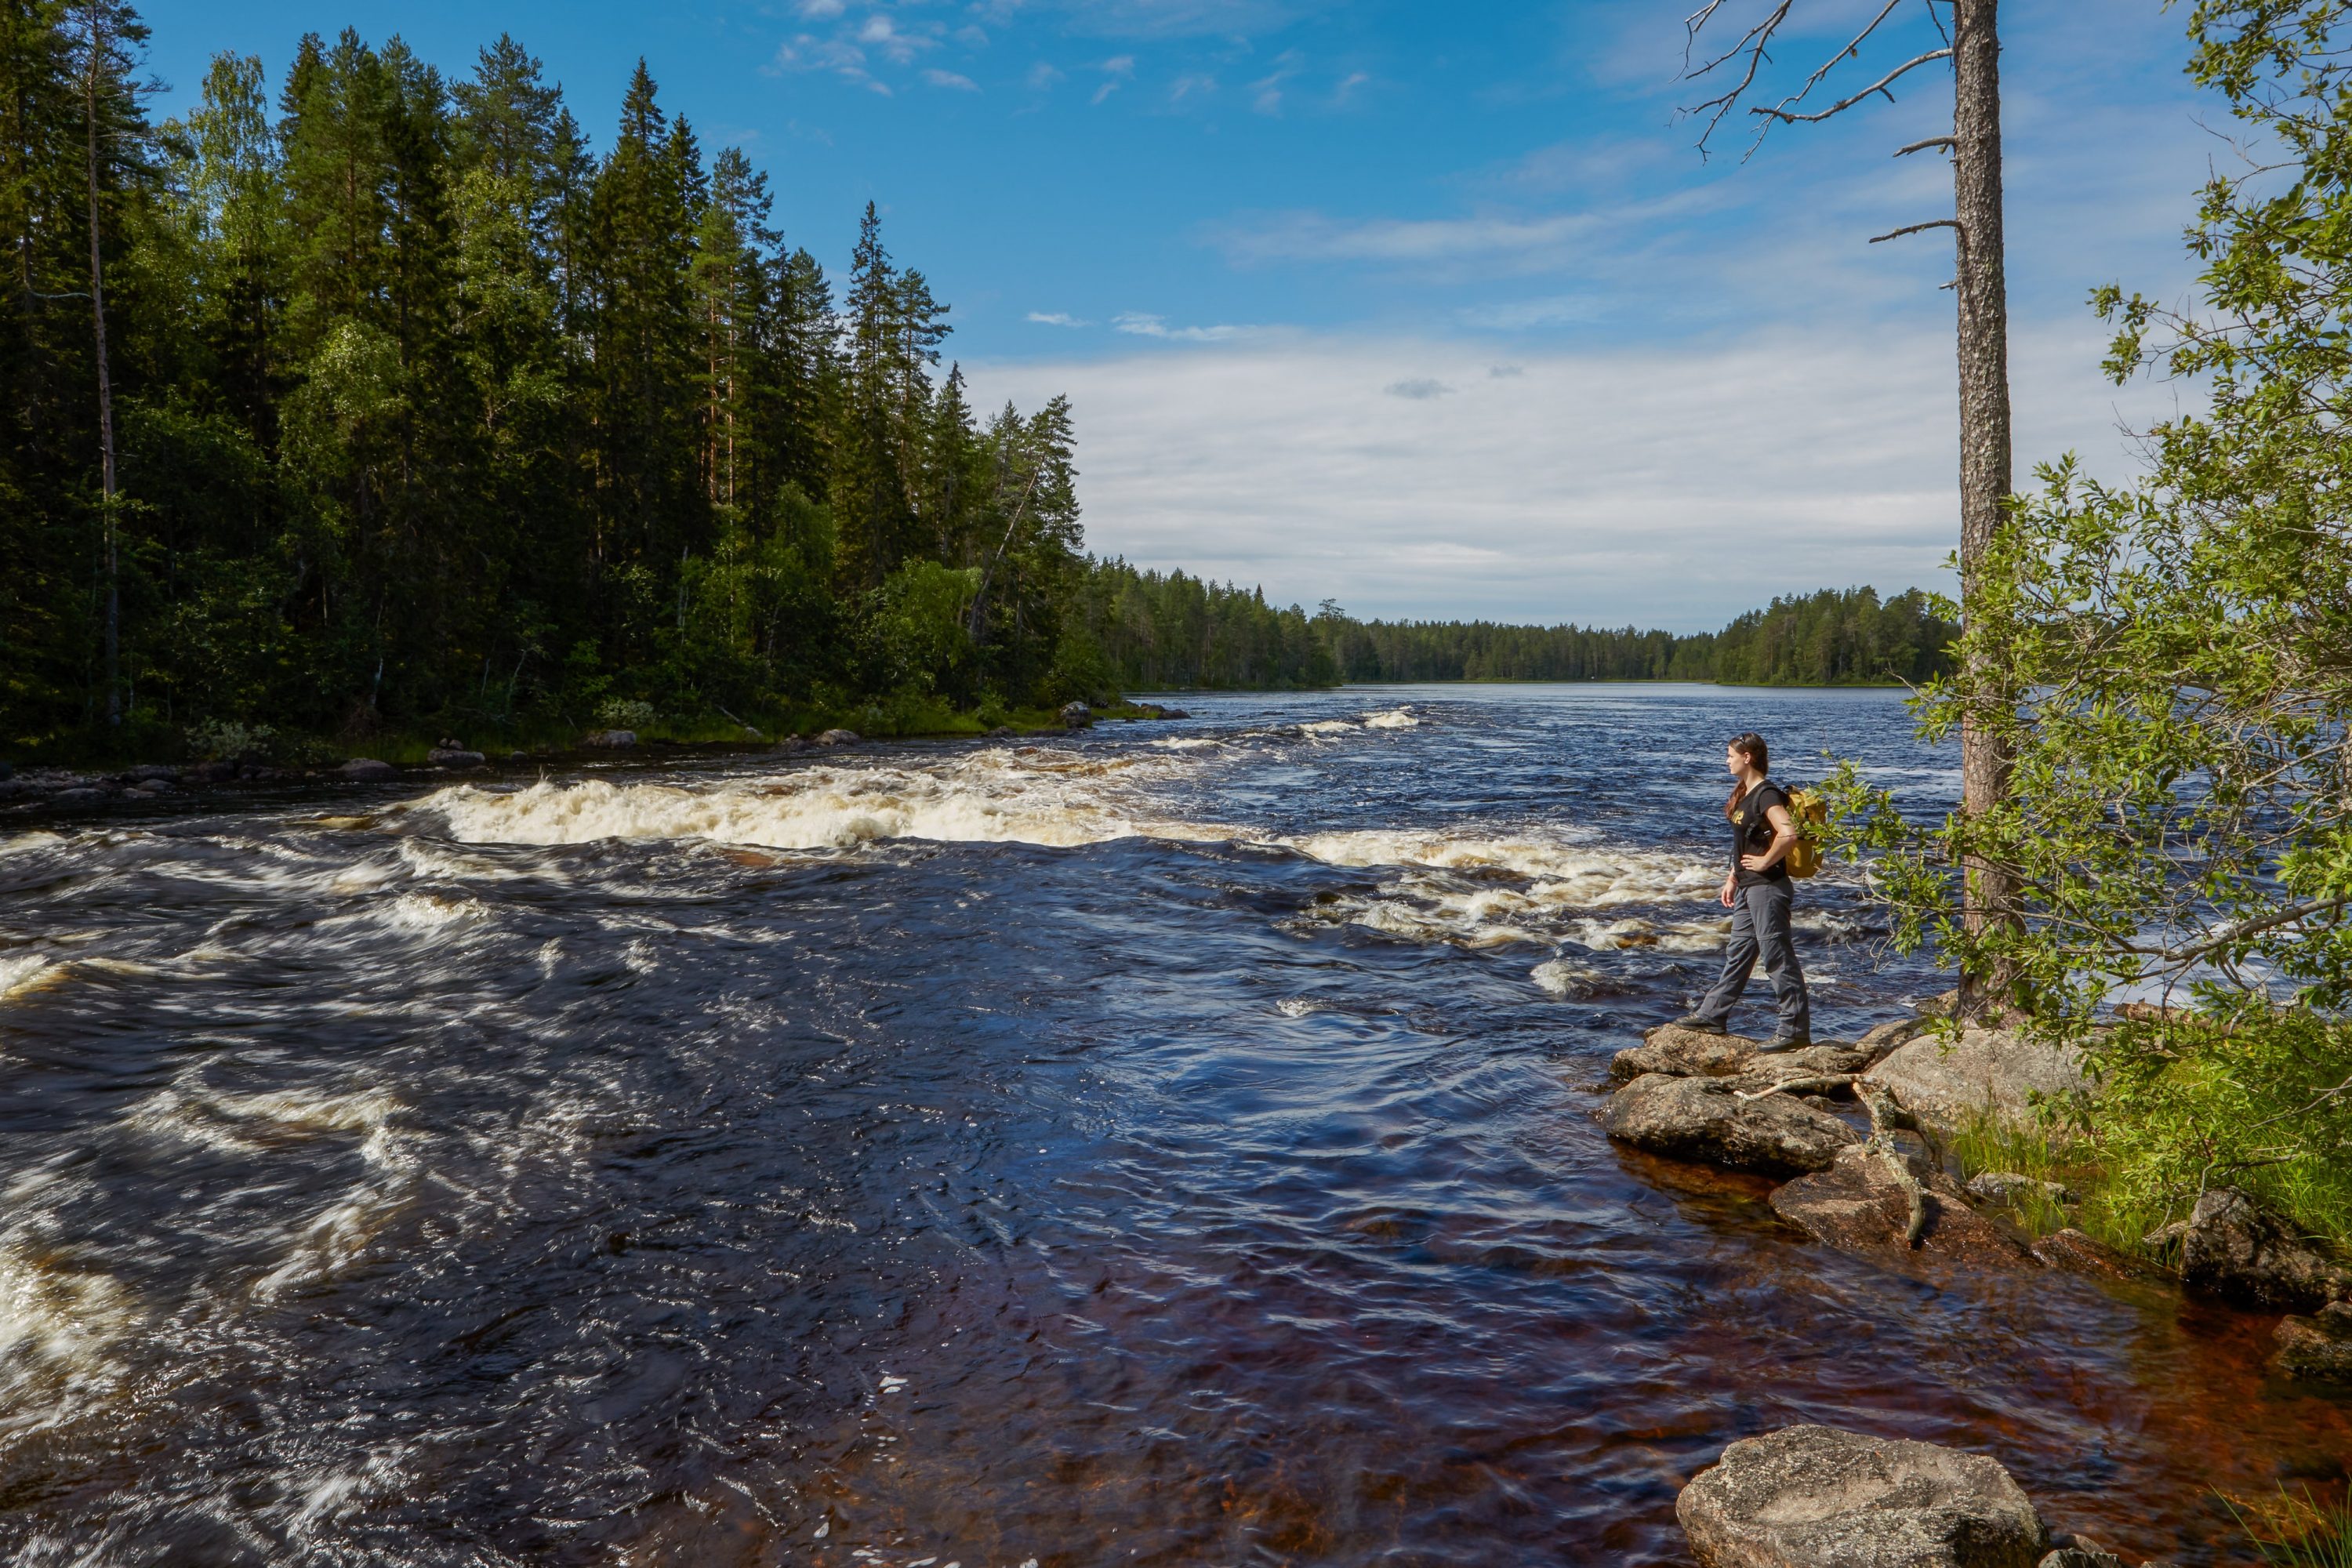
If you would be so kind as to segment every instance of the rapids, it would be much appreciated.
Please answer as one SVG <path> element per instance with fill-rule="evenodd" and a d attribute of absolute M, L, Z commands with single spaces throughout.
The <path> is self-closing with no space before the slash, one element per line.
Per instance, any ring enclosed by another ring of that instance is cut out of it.
<path fill-rule="evenodd" d="M 1807 1419 L 1980 1448 L 2005 1461 L 2054 1523 L 2188 1564 L 2236 1561 L 2219 1499 L 2343 1474 L 2352 1407 L 2263 1380 L 2268 1320 L 2067 1275 L 1998 1279 L 1828 1252 L 1775 1222 L 1756 1183 L 1643 1159 L 1610 1146 L 1590 1116 L 1606 1056 L 1702 989 L 1720 947 L 1720 742 L 1748 727 L 1771 736 L 1785 780 L 1853 754 L 1926 813 L 1949 804 L 1955 759 L 1918 746 L 1891 694 L 1591 687 L 1408 689 L 1182 700 L 1196 717 L 1023 743 L 942 742 L 373 789 L 232 814 L 90 821 L 0 839 L 0 1557 L 27 1564 L 1099 1564 L 1678 1563 L 1675 1490 L 1731 1438 Z M 1819 1034 L 1851 1035 L 1942 983 L 1885 952 L 1849 875 L 1832 870 L 1799 899 Z"/>

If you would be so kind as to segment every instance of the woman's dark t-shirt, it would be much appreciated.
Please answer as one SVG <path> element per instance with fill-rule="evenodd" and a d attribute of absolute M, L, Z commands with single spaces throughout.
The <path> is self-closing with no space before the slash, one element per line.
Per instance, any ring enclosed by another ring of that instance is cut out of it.
<path fill-rule="evenodd" d="M 1731 862 L 1737 886 L 1743 887 L 1789 879 L 1784 862 L 1777 862 L 1765 872 L 1750 871 L 1740 865 L 1741 855 L 1765 853 L 1776 836 L 1768 816 L 1772 805 L 1790 806 L 1789 796 L 1780 787 L 1766 780 L 1752 788 L 1733 809 L 1730 819 L 1733 843 Z"/>

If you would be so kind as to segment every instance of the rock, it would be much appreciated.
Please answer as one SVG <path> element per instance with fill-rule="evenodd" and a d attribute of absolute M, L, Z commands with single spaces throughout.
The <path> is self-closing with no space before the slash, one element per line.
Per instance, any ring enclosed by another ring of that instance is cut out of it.
<path fill-rule="evenodd" d="M 1644 1032 L 1643 1045 L 1619 1051 L 1612 1060 L 1611 1078 L 1619 1082 L 1628 1082 L 1647 1073 L 1677 1077 L 1707 1077 L 1730 1076 L 1746 1071 L 1760 1048 L 1759 1042 L 1745 1037 L 1708 1034 L 1664 1024 Z"/>
<path fill-rule="evenodd" d="M 2045 1530 L 2031 1501 L 1998 1461 L 1923 1442 L 1879 1438 L 1818 1426 L 1800 1426 L 1730 1444 L 1716 1465 L 1695 1477 L 1677 1498 L 1676 1514 L 1703 1568 L 2033 1568 L 2042 1555 Z"/>
<path fill-rule="evenodd" d="M 2053 1047 L 2029 1040 L 2011 1031 L 1969 1028 L 1956 1040 L 1931 1034 L 1899 1046 L 1870 1069 L 1868 1077 L 1888 1088 L 1906 1110 L 1945 1129 L 1959 1128 L 1982 1113 L 2011 1122 L 2029 1122 L 2034 1116 L 2033 1096 L 2056 1097 L 2090 1090 L 2078 1048 Z"/>
<path fill-rule="evenodd" d="M 1189 720 L 1192 716 L 1188 710 L 1172 708 L 1161 708 L 1155 717 L 1164 720 Z"/>
<path fill-rule="evenodd" d="M 1874 1065 L 1899 1047 L 1925 1033 L 1931 1026 L 1930 1021 L 1920 1016 L 1892 1021 L 1876 1026 L 1864 1034 L 1856 1043 L 1858 1048 L 1869 1053 Z"/>
<path fill-rule="evenodd" d="M 1841 1119 L 1780 1094 L 1744 1101 L 1720 1079 L 1647 1074 L 1617 1091 L 1600 1113 L 1608 1136 L 1655 1153 L 1772 1175 L 1791 1175 L 1825 1169 L 1860 1135 Z"/>
<path fill-rule="evenodd" d="M 2221 1188 L 2202 1194 L 2180 1234 L 2180 1276 L 2186 1287 L 2251 1308 L 2294 1312 L 2311 1312 L 2331 1301 L 2352 1298 L 2352 1274 L 2294 1233 L 2286 1221 L 2234 1189 Z"/>
<path fill-rule="evenodd" d="M 100 804 L 110 798 L 108 790 L 94 786 L 75 786 L 58 791 L 48 796 L 49 803 L 56 805 L 78 806 Z"/>
<path fill-rule="evenodd" d="M 2315 1317 L 2289 1316 L 2283 1319 L 2273 1332 L 2277 1349 L 2269 1363 L 2280 1376 L 2293 1380 L 2352 1383 L 2352 1305 L 2338 1301 L 2322 1309 Z"/>
<path fill-rule="evenodd" d="M 863 738 L 858 732 L 850 730 L 835 728 L 824 731 L 815 737 L 816 744 L 826 746 L 845 746 L 860 744 Z"/>
<path fill-rule="evenodd" d="M 1010 726 L 999 725 L 990 729 L 987 732 L 987 737 L 992 739 L 1012 737 L 1016 733 Z"/>
<path fill-rule="evenodd" d="M 1798 1177 L 1772 1192 L 1769 1200 L 1775 1212 L 1824 1243 L 1848 1251 L 1906 1250 L 1910 1211 L 1908 1195 L 1880 1155 L 1857 1144 L 1840 1151 L 1830 1168 Z M 1927 1192 L 1927 1219 L 1918 1250 L 2008 1268 L 2042 1267 L 2024 1241 L 1975 1212 L 1948 1176 L 1913 1157 L 1908 1168 Z"/>
<path fill-rule="evenodd" d="M 2051 1552 L 2041 1560 L 2038 1568 L 2128 1568 L 2123 1559 L 2091 1543 L 2078 1539 L 2074 1544 Z"/>
<path fill-rule="evenodd" d="M 2137 1259 L 2097 1241 L 2078 1228 L 2068 1226 L 2047 1235 L 2032 1243 L 2034 1255 L 2047 1266 L 2071 1272 L 2123 1280 L 2152 1279 L 2159 1277 L 2158 1271 Z"/>
<path fill-rule="evenodd" d="M 187 775 L 201 783 L 214 784 L 233 781 L 237 775 L 237 763 L 232 761 L 215 760 L 201 763 L 187 771 Z"/>
<path fill-rule="evenodd" d="M 487 757 L 479 752 L 445 744 L 428 751 L 426 761 L 433 764 L 454 769 L 470 769 L 487 766 Z"/>
<path fill-rule="evenodd" d="M 398 770 L 387 762 L 369 757 L 353 757 L 341 763 L 338 772 L 343 778 L 356 782 L 384 782 L 396 778 Z"/>
<path fill-rule="evenodd" d="M 150 763 L 134 766 L 124 776 L 127 780 L 143 783 L 175 783 L 181 778 L 181 769 L 166 764 Z"/>
<path fill-rule="evenodd" d="M 602 749 L 631 749 L 637 743 L 637 735 L 634 731 L 615 729 L 593 732 L 583 737 L 582 743 L 583 747 Z"/>
<path fill-rule="evenodd" d="M 1093 714 L 1088 705 L 1082 701 L 1073 701 L 1064 706 L 1059 711 L 1059 720 L 1065 729 L 1081 729 L 1090 727 L 1093 721 Z"/>
<path fill-rule="evenodd" d="M 1970 1178 L 1964 1188 L 1968 1195 L 1980 1203 L 2011 1205 L 2037 1196 L 2056 1204 L 2070 1204 L 2080 1201 L 2077 1194 L 2061 1184 L 2010 1173 L 1982 1172 Z"/>

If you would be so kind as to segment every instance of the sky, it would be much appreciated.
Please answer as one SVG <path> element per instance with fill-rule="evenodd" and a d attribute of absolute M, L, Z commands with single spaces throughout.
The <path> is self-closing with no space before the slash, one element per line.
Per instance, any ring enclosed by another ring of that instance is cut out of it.
<path fill-rule="evenodd" d="M 948 344 L 982 404 L 1073 399 L 1088 547 L 1141 564 L 1262 585 L 1270 598 L 1378 616 L 1712 628 L 1777 595 L 1828 586 L 1943 586 L 1958 522 L 1949 231 L 1870 245 L 1871 236 L 1950 212 L 1948 163 L 1894 149 L 1949 129 L 1949 72 L 1932 65 L 1837 120 L 1771 132 L 1727 122 L 1700 155 L 1679 0 L 1433 5 L 1424 0 L 150 0 L 159 112 L 185 107 L 216 51 L 259 55 L 276 82 L 303 31 L 394 36 L 455 77 L 501 31 L 530 48 L 601 145 L 638 58 L 709 151 L 738 144 L 772 177 L 781 226 L 840 277 L 868 200 L 899 263 L 920 268 L 952 310 Z M 2012 0 L 2002 11 L 2006 190 L 2018 478 L 2072 449 L 2095 475 L 2132 472 L 2131 431 L 2180 405 L 2180 388 L 2100 376 L 2105 334 L 2084 301 L 2103 282 L 2182 300 L 2194 279 L 2179 241 L 2208 167 L 2229 160 L 2221 106 L 2185 80 L 2184 11 L 2150 0 Z M 1798 0 L 1769 81 L 1790 89 L 1878 10 L 1882 0 Z M 1937 40 L 1922 0 L 1905 0 L 1876 38 L 1826 84 L 1841 99 Z M 1715 23 L 1745 27 L 1769 0 L 1727 0 Z"/>

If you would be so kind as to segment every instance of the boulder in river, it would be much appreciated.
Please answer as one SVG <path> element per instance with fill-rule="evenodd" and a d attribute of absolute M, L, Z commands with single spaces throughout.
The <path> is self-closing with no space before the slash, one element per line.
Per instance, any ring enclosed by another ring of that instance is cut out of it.
<path fill-rule="evenodd" d="M 2200 1196 L 2180 1234 L 2180 1276 L 2186 1287 L 2257 1310 L 2310 1312 L 2332 1301 L 2352 1299 L 2352 1274 L 2296 1233 L 2285 1219 L 2235 1189 L 2220 1188 Z"/>
<path fill-rule="evenodd" d="M 396 777 L 398 770 L 392 764 L 380 759 L 365 757 L 354 757 L 344 762 L 337 771 L 343 778 L 357 782 L 387 782 Z"/>
<path fill-rule="evenodd" d="M 1645 1074 L 1614 1093 L 1600 1115 L 1608 1136 L 1654 1153 L 1769 1175 L 1794 1175 L 1828 1168 L 1861 1134 L 1836 1115 L 1803 1104 L 1783 1093 L 1746 1100 L 1724 1079 Z"/>
<path fill-rule="evenodd" d="M 582 744 L 587 748 L 623 750 L 634 748 L 638 742 L 635 731 L 614 729 L 593 732 L 583 737 Z"/>
<path fill-rule="evenodd" d="M 823 731 L 815 737 L 817 744 L 826 746 L 850 746 L 861 743 L 863 738 L 857 731 L 835 727 Z"/>
<path fill-rule="evenodd" d="M 1981 1114 L 2017 1124 L 2033 1119 L 2035 1100 L 2088 1092 L 2091 1087 L 2077 1047 L 2045 1045 L 2011 1030 L 1970 1028 L 1955 1038 L 1929 1032 L 1899 1046 L 1870 1069 L 1868 1077 L 1890 1089 L 1906 1110 L 1941 1128 L 1959 1128 Z"/>
<path fill-rule="evenodd" d="M 1906 1250 L 1911 1210 L 1909 1194 L 1880 1152 L 1856 1144 L 1840 1151 L 1830 1168 L 1796 1178 L 1773 1191 L 1769 1200 L 1775 1212 L 1824 1243 L 1846 1251 Z M 1925 1190 L 1927 1216 L 1919 1250 L 2009 1268 L 2037 1268 L 2042 1265 L 2023 1240 L 1978 1213 L 1943 1172 L 1910 1158 L 1908 1171 Z"/>
<path fill-rule="evenodd" d="M 1758 1040 L 1735 1035 L 1709 1034 L 1665 1024 L 1646 1032 L 1642 1045 L 1619 1051 L 1611 1061 L 1610 1079 L 1623 1084 L 1646 1074 L 1661 1074 L 1672 1077 L 1729 1077 L 1745 1071 L 1761 1048 Z"/>
<path fill-rule="evenodd" d="M 472 769 L 487 766 L 487 756 L 478 751 L 445 745 L 429 749 L 426 759 L 429 763 L 454 769 Z"/>
<path fill-rule="evenodd" d="M 2274 1330 L 2276 1350 L 2270 1363 L 2273 1371 L 2286 1379 L 2352 1384 L 2352 1303 L 2332 1303 L 2312 1317 L 2286 1316 Z"/>
<path fill-rule="evenodd" d="M 2085 1540 L 2077 1537 L 2072 1544 L 2053 1551 L 2042 1559 L 2037 1568 L 2128 1568 L 2128 1564 L 2121 1558 Z"/>
<path fill-rule="evenodd" d="M 1073 701 L 1065 705 L 1059 711 L 1059 720 L 1065 729 L 1082 729 L 1091 726 L 1093 720 L 1092 710 L 1085 701 Z"/>
<path fill-rule="evenodd" d="M 1818 1426 L 1799 1426 L 1730 1444 L 1716 1465 L 1696 1476 L 1677 1497 L 1676 1514 L 1702 1568 L 2034 1568 L 2042 1555 L 2047 1533 L 2032 1502 L 2000 1465 L 1989 1458 L 1922 1442 L 1883 1438 Z"/>

